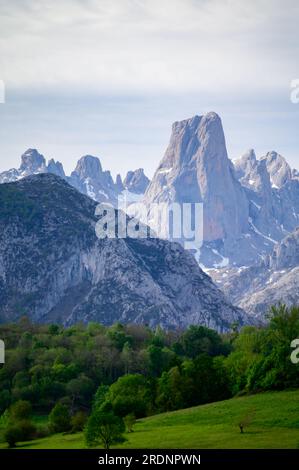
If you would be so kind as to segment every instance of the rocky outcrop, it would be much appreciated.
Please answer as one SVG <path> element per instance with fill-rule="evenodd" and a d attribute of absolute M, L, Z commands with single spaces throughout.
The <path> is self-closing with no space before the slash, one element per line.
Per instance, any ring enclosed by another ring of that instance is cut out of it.
<path fill-rule="evenodd" d="M 25 177 L 36 174 L 43 173 L 52 173 L 65 179 L 65 175 L 63 167 L 61 163 L 53 159 L 49 160 L 48 165 L 47 164 L 44 156 L 35 149 L 27 149 L 21 157 L 21 163 L 19 169 L 13 169 L 0 173 L 0 183 L 6 183 L 13 182 Z"/>
<path fill-rule="evenodd" d="M 133 193 L 140 194 L 144 194 L 148 186 L 150 181 L 144 173 L 144 170 L 141 168 L 134 171 L 129 171 L 126 176 L 123 184 L 125 189 Z"/>
<path fill-rule="evenodd" d="M 257 235 L 261 234 L 265 240 L 259 240 L 259 255 L 265 254 L 265 250 L 262 250 L 261 241 L 263 244 L 268 243 L 269 247 L 273 248 L 273 244 L 284 236 L 286 232 L 283 229 L 276 216 L 276 208 L 278 200 L 272 190 L 270 175 L 267 168 L 267 159 L 257 160 L 254 150 L 250 150 L 237 161 L 235 163 L 236 174 L 245 191 L 249 204 L 249 221 L 250 225 Z"/>
<path fill-rule="evenodd" d="M 66 177 L 63 166 L 58 160 L 56 163 L 54 159 L 52 159 L 48 161 L 47 172 L 48 173 L 54 174 L 61 177 L 62 178 L 66 178 Z"/>
<path fill-rule="evenodd" d="M 109 171 L 103 171 L 100 160 L 96 157 L 88 155 L 80 158 L 75 169 L 71 174 L 69 179 L 69 183 L 84 194 L 99 202 L 108 202 L 115 203 L 116 195 L 117 191 L 111 175 Z"/>
<path fill-rule="evenodd" d="M 255 266 L 210 271 L 215 283 L 221 286 L 226 296 L 234 303 L 238 305 L 245 310 L 252 316 L 258 318 L 264 318 L 272 305 L 283 303 L 289 306 L 299 304 L 299 227 L 293 233 L 288 235 L 279 243 L 274 248 L 272 254 Z"/>
<path fill-rule="evenodd" d="M 0 184 L 5 183 L 13 182 L 18 180 L 19 178 L 19 172 L 18 170 L 13 168 L 13 169 L 8 170 L 1 173 L 0 174 Z"/>
<path fill-rule="evenodd" d="M 284 158 L 276 152 L 272 150 L 272 152 L 267 153 L 266 157 L 264 157 L 272 186 L 272 187 L 276 188 L 280 188 L 288 181 L 292 178 L 292 170 Z"/>
<path fill-rule="evenodd" d="M 44 156 L 38 153 L 39 152 L 35 149 L 28 149 L 21 157 L 21 164 L 19 170 L 22 176 L 26 176 L 37 173 L 42 173 L 46 171 L 46 162 Z"/>
<path fill-rule="evenodd" d="M 258 160 L 253 150 L 251 150 L 238 160 L 234 162 L 236 174 L 245 190 L 249 203 L 249 209 L 250 223 L 253 229 L 264 237 L 264 247 L 267 242 L 271 250 L 259 250 L 257 254 L 259 257 L 271 252 L 275 243 L 281 240 L 298 225 L 299 219 L 299 203 L 298 198 L 299 192 L 299 181 L 294 175 L 289 166 L 283 157 L 275 152 L 269 152 L 266 156 Z"/>
<path fill-rule="evenodd" d="M 192 323 L 205 325 L 224 332 L 234 320 L 242 324 L 250 321 L 243 311 L 232 306 L 207 275 L 201 270 L 191 254 L 187 252 L 178 244 L 156 239 L 98 239 L 95 234 L 95 212 L 96 202 L 81 194 L 56 175 L 41 174 L 25 178 L 15 183 L 0 185 L 0 315 L 1 321 L 16 321 L 20 316 L 27 315 L 36 322 L 58 322 L 70 324 L 80 321 L 99 321 L 105 324 L 110 324 L 116 321 L 146 323 L 152 326 L 159 325 L 169 328 L 184 327 Z M 96 162 L 91 161 L 96 170 L 100 170 Z"/>
<path fill-rule="evenodd" d="M 269 265 L 272 270 L 278 270 L 285 269 L 294 268 L 299 266 L 299 226 L 295 231 L 287 236 L 278 244 L 274 248 L 272 255 L 271 254 Z"/>
<path fill-rule="evenodd" d="M 125 189 L 123 184 L 122 179 L 120 174 L 117 174 L 116 178 L 116 182 L 115 183 L 117 192 L 120 193 Z"/>

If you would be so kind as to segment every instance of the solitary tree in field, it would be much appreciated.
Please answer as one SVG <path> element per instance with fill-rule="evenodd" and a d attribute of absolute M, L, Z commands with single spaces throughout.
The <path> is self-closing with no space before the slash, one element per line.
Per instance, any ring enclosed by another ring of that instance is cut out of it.
<path fill-rule="evenodd" d="M 239 422 L 238 425 L 241 433 L 243 434 L 245 429 L 246 428 L 250 425 L 253 419 L 255 414 L 255 410 L 253 409 L 247 412 Z"/>
<path fill-rule="evenodd" d="M 103 445 L 105 450 L 109 450 L 112 444 L 118 443 L 124 441 L 123 434 L 125 430 L 125 427 L 122 419 L 115 414 L 110 403 L 104 403 L 102 406 L 93 410 L 91 416 L 89 417 L 85 431 L 85 439 L 88 446 L 93 447 L 99 444 Z"/>

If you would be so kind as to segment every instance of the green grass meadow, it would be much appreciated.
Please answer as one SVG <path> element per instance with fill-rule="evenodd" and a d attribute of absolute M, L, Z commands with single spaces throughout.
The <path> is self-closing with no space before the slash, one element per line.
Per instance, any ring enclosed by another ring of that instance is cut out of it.
<path fill-rule="evenodd" d="M 293 391 L 273 392 L 241 397 L 187 409 L 157 415 L 137 421 L 133 433 L 126 434 L 126 442 L 114 447 L 121 448 L 142 448 L 147 449 L 154 448 L 233 449 L 284 449 L 299 448 L 299 390 Z M 80 449 L 85 448 L 83 433 L 75 434 L 59 434 L 29 442 L 18 444 L 17 448 L 30 449 Z M 248 416 L 250 417 L 247 427 L 245 426 L 244 434 L 240 433 L 238 423 Z M 6 448 L 6 444 L 1 444 L 1 448 Z"/>

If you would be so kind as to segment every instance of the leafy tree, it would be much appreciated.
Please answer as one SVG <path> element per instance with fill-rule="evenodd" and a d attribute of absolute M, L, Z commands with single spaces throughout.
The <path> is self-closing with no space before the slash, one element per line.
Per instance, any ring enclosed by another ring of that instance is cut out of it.
<path fill-rule="evenodd" d="M 4 389 L 0 391 L 0 413 L 3 413 L 9 406 L 11 401 L 11 397 L 10 393 L 8 389 Z"/>
<path fill-rule="evenodd" d="M 130 344 L 131 343 L 126 342 L 122 350 L 121 357 L 124 364 L 124 370 L 125 374 L 129 374 L 131 371 L 134 361 L 134 352 Z"/>
<path fill-rule="evenodd" d="M 32 407 L 30 402 L 28 401 L 23 400 L 19 400 L 10 407 L 10 413 L 9 411 L 11 421 L 26 420 L 30 418 L 32 411 Z"/>
<path fill-rule="evenodd" d="M 15 447 L 17 442 L 19 442 L 23 440 L 23 435 L 21 429 L 17 426 L 19 425 L 12 425 L 7 427 L 4 433 L 4 438 L 5 440 L 11 448 Z"/>
<path fill-rule="evenodd" d="M 10 417 L 8 408 L 0 417 L 0 429 L 4 429 L 8 426 Z"/>
<path fill-rule="evenodd" d="M 15 447 L 17 442 L 30 440 L 35 438 L 36 428 L 33 423 L 29 420 L 23 420 L 13 424 L 9 424 L 4 433 L 4 437 L 6 442 L 8 443 L 9 447 Z"/>
<path fill-rule="evenodd" d="M 134 413 L 131 413 L 124 417 L 124 423 L 126 427 L 127 432 L 129 433 L 133 432 L 133 428 L 136 422 L 136 418 Z"/>
<path fill-rule="evenodd" d="M 187 391 L 188 401 L 190 406 L 206 403 L 213 401 L 217 393 L 215 385 L 216 374 L 213 365 L 213 358 L 207 354 L 201 354 L 192 361 L 185 361 L 183 364 L 183 375 L 189 379 L 190 385 Z"/>
<path fill-rule="evenodd" d="M 149 361 L 149 374 L 155 377 L 159 377 L 163 371 L 169 370 L 171 367 L 175 366 L 179 362 L 175 352 L 166 347 L 162 347 L 154 344 L 152 344 L 147 348 L 147 352 Z"/>
<path fill-rule="evenodd" d="M 124 438 L 123 435 L 125 428 L 123 420 L 114 413 L 110 403 L 107 402 L 100 407 L 94 409 L 88 420 L 85 432 L 85 439 L 88 447 L 94 447 L 100 444 L 108 451 L 112 444 L 123 442 Z"/>
<path fill-rule="evenodd" d="M 100 385 L 102 386 L 99 386 L 94 397 L 92 409 L 100 408 L 107 400 L 107 398 L 109 390 L 109 386 L 105 385 Z"/>
<path fill-rule="evenodd" d="M 132 337 L 128 335 L 125 331 L 124 326 L 119 323 L 116 323 L 110 327 L 107 333 L 107 335 L 111 340 L 112 341 L 114 346 L 120 351 L 122 351 L 125 344 L 127 343 L 131 345 L 133 341 Z"/>
<path fill-rule="evenodd" d="M 243 434 L 246 427 L 247 429 L 250 424 L 251 424 L 253 419 L 254 419 L 255 413 L 255 409 L 250 409 L 252 410 L 248 410 L 247 412 L 241 419 L 238 423 L 239 429 L 240 429 L 240 433 Z"/>
<path fill-rule="evenodd" d="M 75 403 L 83 403 L 90 402 L 92 395 L 94 391 L 94 384 L 92 380 L 87 377 L 82 373 L 78 378 L 73 379 L 68 383 L 66 387 L 67 393 L 71 396 L 72 402 L 72 409 Z"/>
<path fill-rule="evenodd" d="M 75 433 L 78 432 L 83 431 L 84 427 L 86 423 L 87 419 L 86 413 L 85 413 L 82 411 L 77 411 L 71 418 L 71 432 Z"/>
<path fill-rule="evenodd" d="M 129 374 L 119 378 L 115 383 L 110 386 L 107 399 L 111 404 L 115 413 L 120 416 L 123 417 L 129 414 L 134 413 L 138 418 L 146 415 L 148 410 L 151 408 L 151 393 L 150 386 L 145 377 L 139 374 Z"/>
<path fill-rule="evenodd" d="M 214 386 L 213 397 L 212 395 L 213 400 L 222 400 L 230 398 L 232 396 L 231 391 L 229 385 L 229 377 L 225 362 L 226 358 L 222 356 L 217 356 L 213 358 L 213 366 Z"/>
<path fill-rule="evenodd" d="M 184 393 L 186 390 L 186 385 L 185 377 L 182 376 L 180 369 L 177 366 L 172 368 L 167 372 L 163 372 L 161 376 L 158 381 L 157 396 L 156 402 L 159 410 L 162 411 L 170 411 L 178 409 L 189 405 L 185 400 L 186 395 Z"/>
<path fill-rule="evenodd" d="M 249 391 L 255 391 L 275 389 L 277 390 L 289 387 L 299 387 L 299 365 L 292 364 L 290 360 L 290 342 L 299 335 L 299 307 L 288 308 L 283 305 L 272 308 L 269 314 L 269 324 L 266 328 L 260 329 L 252 327 L 247 327 L 243 329 L 233 344 L 235 351 L 226 359 L 226 365 L 230 375 L 231 387 L 234 393 L 242 390 Z"/>
<path fill-rule="evenodd" d="M 51 431 L 52 432 L 56 433 L 61 432 L 65 432 L 69 430 L 70 430 L 71 421 L 71 417 L 68 408 L 64 405 L 60 403 L 57 403 L 52 410 L 49 415 L 49 427 Z"/>
<path fill-rule="evenodd" d="M 224 353 L 224 348 L 225 349 L 220 336 L 216 331 L 209 329 L 203 326 L 197 326 L 191 325 L 183 334 L 180 342 L 185 355 L 191 358 L 194 358 L 199 355 L 205 353 L 213 356 Z"/>
<path fill-rule="evenodd" d="M 60 330 L 60 329 L 59 325 L 53 324 L 52 323 L 49 327 L 49 334 L 55 336 L 53 335 L 58 335 Z"/>

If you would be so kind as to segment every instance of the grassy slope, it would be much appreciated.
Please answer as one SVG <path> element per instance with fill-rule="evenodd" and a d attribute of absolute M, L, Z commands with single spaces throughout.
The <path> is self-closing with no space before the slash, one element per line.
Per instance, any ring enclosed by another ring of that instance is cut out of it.
<path fill-rule="evenodd" d="M 119 447 L 126 448 L 262 448 L 299 448 L 299 390 L 283 392 L 274 392 L 238 398 L 169 413 L 165 413 L 140 420 L 136 424 L 134 433 L 127 435 L 127 441 Z M 84 442 L 82 433 L 71 435 L 63 435 L 59 434 L 27 443 L 19 447 L 26 448 L 84 448 Z M 239 431 L 238 422 L 249 413 L 253 415 L 252 421 L 242 436 Z"/>

